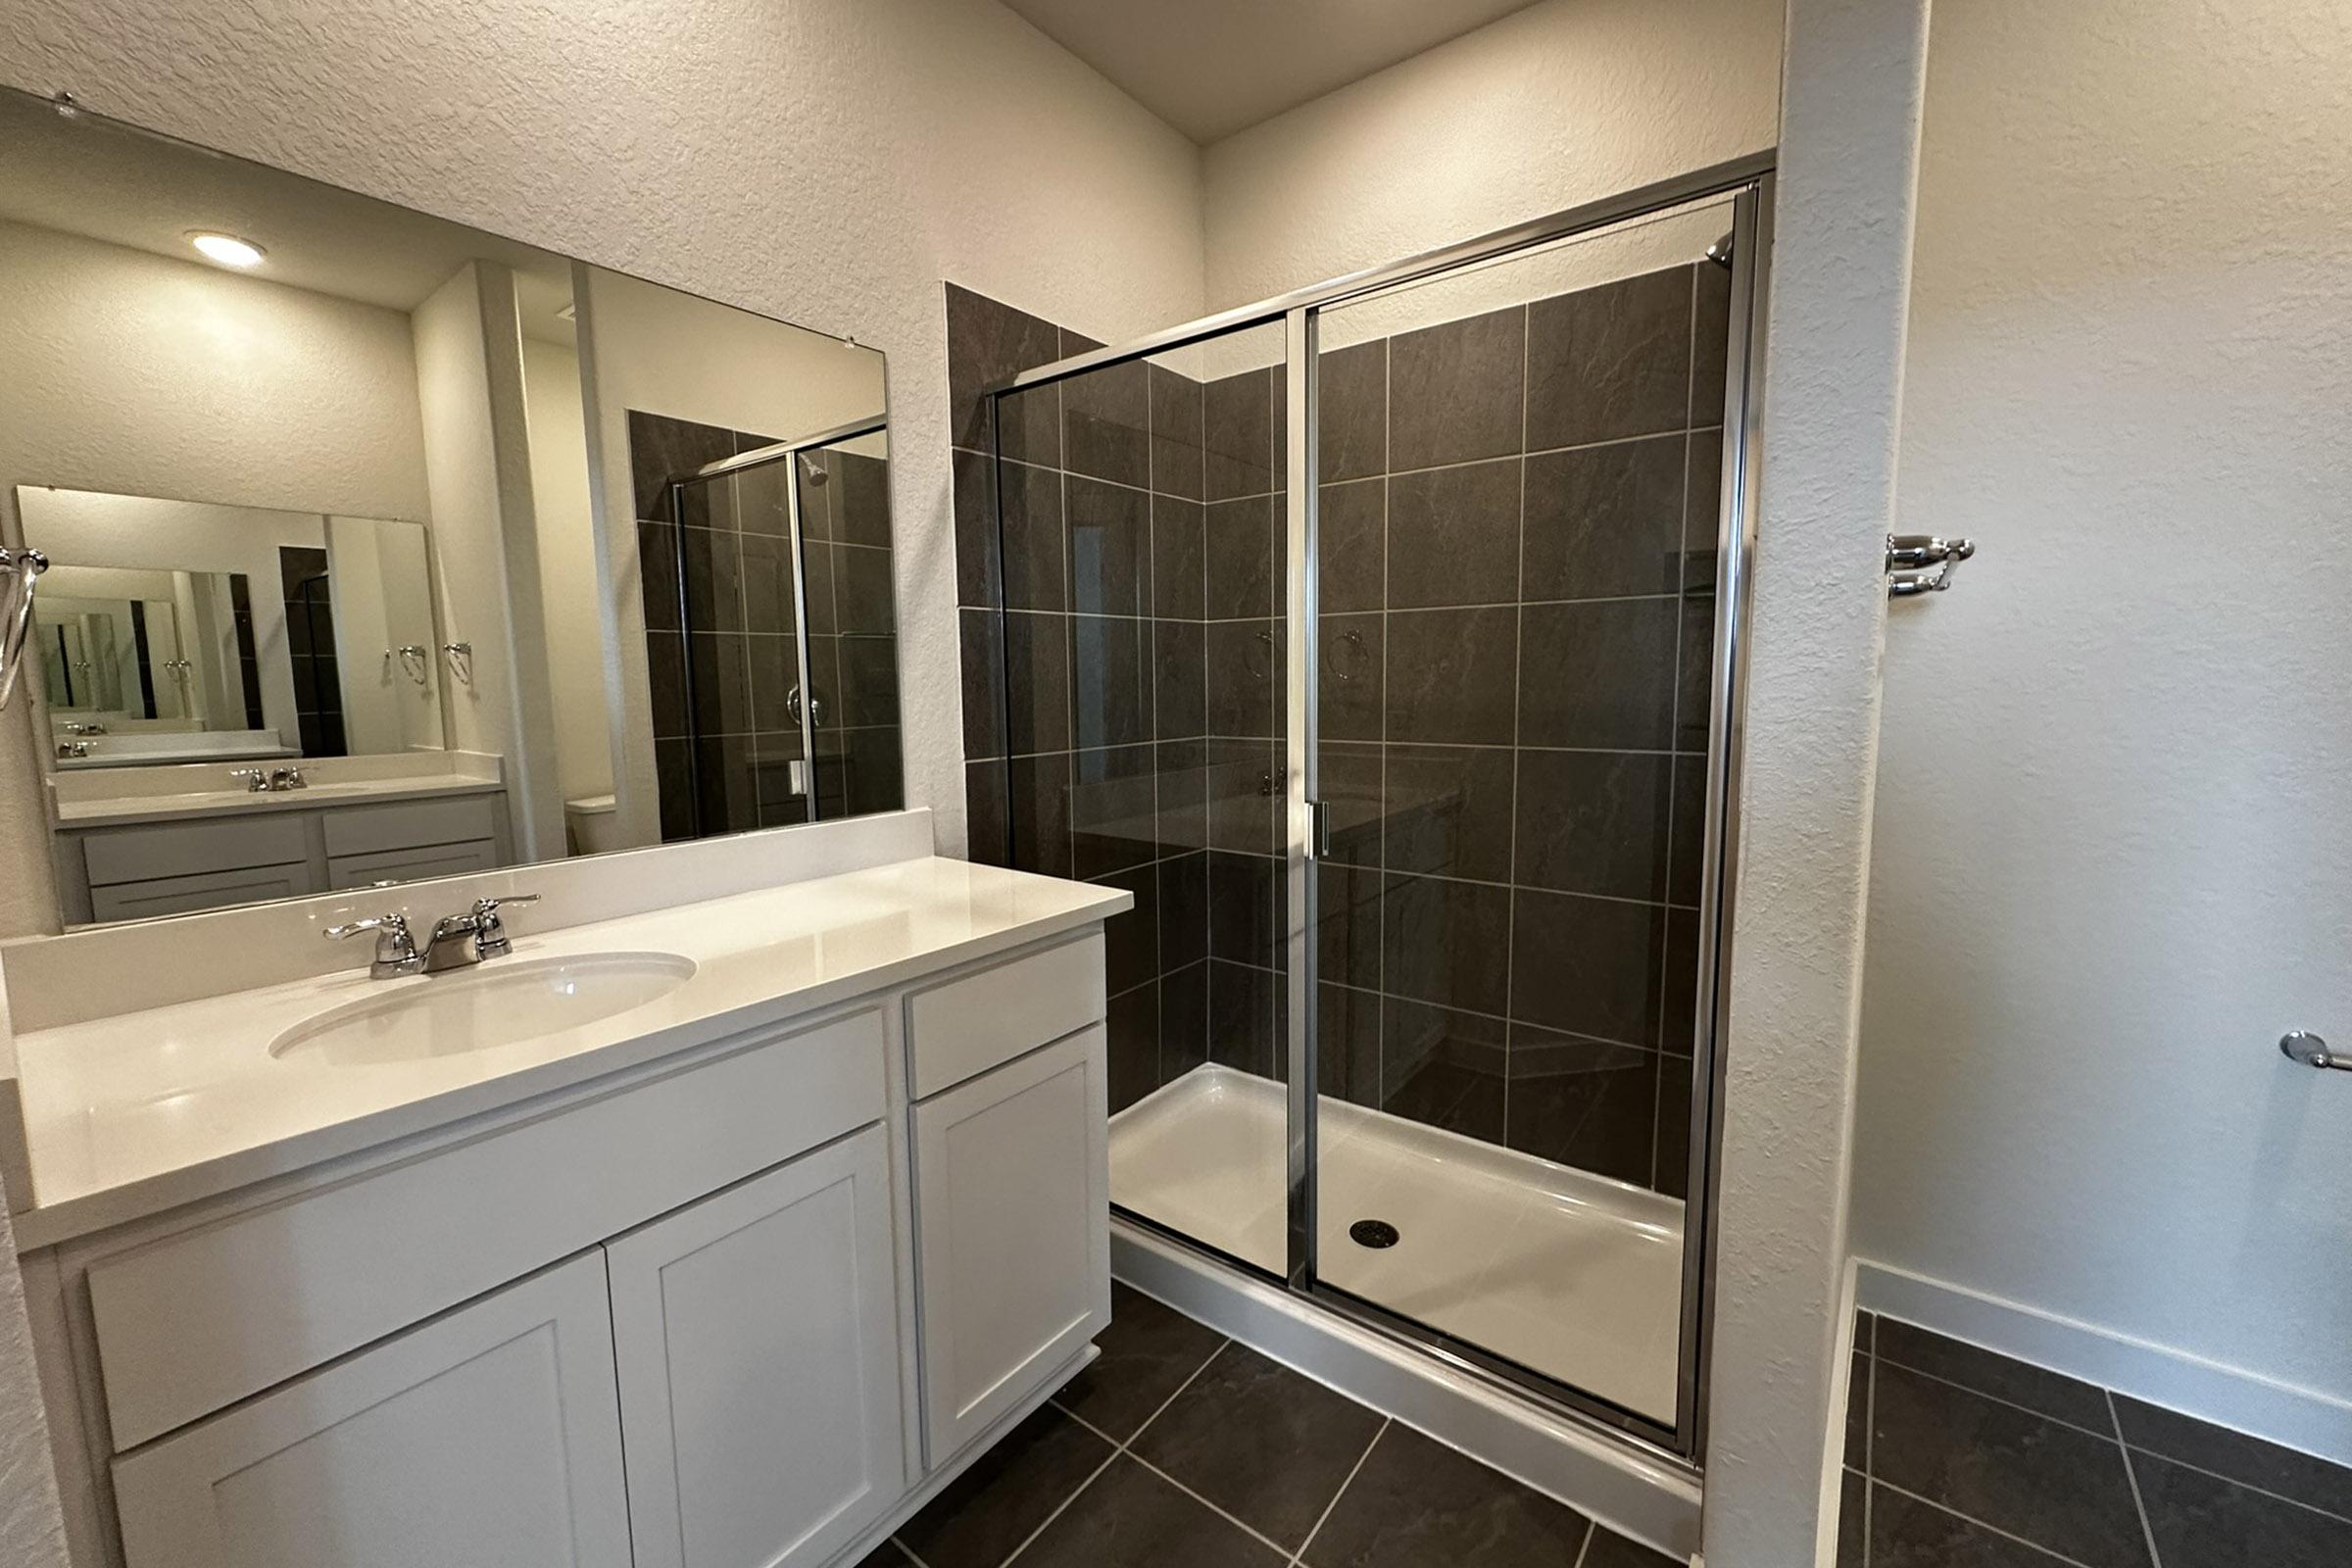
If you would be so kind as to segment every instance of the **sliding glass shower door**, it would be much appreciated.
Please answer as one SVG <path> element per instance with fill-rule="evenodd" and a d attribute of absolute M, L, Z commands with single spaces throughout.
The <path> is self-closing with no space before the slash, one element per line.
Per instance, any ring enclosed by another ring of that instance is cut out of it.
<path fill-rule="evenodd" d="M 1687 1454 L 1698 1445 L 1718 979 L 1731 839 L 1752 446 L 1747 382 L 1768 174 L 1650 194 L 1027 374 L 991 400 L 1009 861 L 1127 887 L 1138 905 L 1109 934 L 1113 1201 L 1123 1215 L 1421 1347 L 1434 1356 Z"/>

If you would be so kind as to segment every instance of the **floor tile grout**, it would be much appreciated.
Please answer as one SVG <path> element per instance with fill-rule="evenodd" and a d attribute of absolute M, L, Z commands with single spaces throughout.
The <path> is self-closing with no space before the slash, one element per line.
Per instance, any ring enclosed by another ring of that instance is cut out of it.
<path fill-rule="evenodd" d="M 1572 1568 L 1583 1568 L 1599 1528 L 1596 1520 L 1588 1515 L 1586 1531 L 1577 1552 Z"/>
<path fill-rule="evenodd" d="M 2028 1547 L 2071 1568 L 2092 1568 L 2089 1564 L 2056 1551 L 2043 1544 L 1906 1489 L 1874 1478 L 1868 1483 L 1874 1490 L 1881 1487 L 1910 1500 L 1935 1509 L 2000 1538 Z"/>
<path fill-rule="evenodd" d="M 1286 1565 L 1296 1560 L 1295 1556 L 1274 1540 L 1226 1510 L 1153 1463 L 1128 1450 L 1124 1455 L 1271 1549 Z"/>
<path fill-rule="evenodd" d="M 2152 1568 L 2162 1568 L 2162 1561 L 2144 1500 L 2137 1479 L 2129 1443 L 2125 1441 L 2112 1391 L 2102 1390 L 2102 1395 L 2122 1456 L 2127 1477 Z"/>
<path fill-rule="evenodd" d="M 1123 1450 L 1114 1448 L 1040 1524 L 1023 1539 L 1004 1560 L 1002 1568 L 1012 1563 L 1069 1508 L 1099 1477 L 1113 1465 Z"/>
<path fill-rule="evenodd" d="M 2227 1486 L 2337 1522 L 2352 1524 L 2352 1515 L 2347 1515 L 2188 1461 L 2126 1440 L 2123 1445 L 2128 1455 L 2135 1453 L 2222 1483 Z"/>
<path fill-rule="evenodd" d="M 2035 1417 L 2061 1427 L 2116 1445 L 2129 1452 L 2150 1457 L 2238 1489 L 2328 1518 L 2352 1523 L 2352 1515 L 2315 1504 L 2136 1442 L 2124 1435 L 2114 1401 L 2119 1392 L 2078 1379 L 2072 1380 L 2100 1394 L 2109 1406 L 2113 1427 L 2105 1433 L 1983 1390 L 1888 1357 L 1883 1352 L 1872 1353 L 1873 1364 L 1873 1431 L 1866 1433 L 1865 1476 L 1875 1480 L 1875 1363 L 1884 1363 L 1913 1375 Z M 2228 1434 L 2262 1443 L 2271 1442 L 2183 1412 L 2169 1412 Z M 2289 1453 L 2327 1463 L 2333 1462 L 2283 1445 L 2273 1445 Z M 2043 1371 L 2052 1370 L 2005 1356 L 2021 1365 Z M 2053 1376 L 2064 1377 L 2068 1374 L 2051 1372 Z"/>
<path fill-rule="evenodd" d="M 1138 1463 L 1158 1471 L 1129 1451 L 1129 1446 L 1189 1388 L 1215 1358 L 1234 1342 L 1225 1337 L 1187 1377 L 1136 1429 L 1127 1442 L 1120 1442 L 1060 1403 L 1057 1396 L 1049 1401 L 1057 1412 L 1114 1446 L 1112 1450 L 1003 1561 L 999 1568 L 1007 1568 L 1122 1455 L 1137 1458 Z"/>
<path fill-rule="evenodd" d="M 2034 1416 L 2073 1431 L 2122 1446 L 2121 1432 L 2104 1432 L 1985 1391 L 1968 1384 L 1879 1355 L 1876 1359 L 1912 1375 Z M 2087 1385 L 2103 1396 L 2108 1391 Z"/>
<path fill-rule="evenodd" d="M 1368 1459 L 1374 1447 L 1394 1423 L 1394 1418 L 1384 1415 L 1381 1424 L 1327 1503 L 1298 1549 L 1291 1558 L 1291 1568 L 1303 1568 L 1305 1553 L 1328 1521 L 1338 1504 Z"/>

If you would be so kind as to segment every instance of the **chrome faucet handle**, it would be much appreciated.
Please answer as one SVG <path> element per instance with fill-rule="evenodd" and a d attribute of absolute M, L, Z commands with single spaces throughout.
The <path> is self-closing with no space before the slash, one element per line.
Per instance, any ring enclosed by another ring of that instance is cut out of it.
<path fill-rule="evenodd" d="M 502 906 L 508 905 L 529 905 L 541 902 L 542 895 L 531 893 L 478 898 L 473 906 L 472 916 L 476 953 L 484 958 L 506 956 L 512 952 L 512 939 L 507 935 L 501 915 Z"/>
<path fill-rule="evenodd" d="M 268 769 L 256 768 L 241 768 L 231 770 L 229 777 L 245 781 L 246 793 L 268 792 L 270 788 L 270 775 Z"/>
<path fill-rule="evenodd" d="M 415 972 L 421 961 L 405 914 L 395 910 L 382 915 L 327 927 L 322 934 L 326 939 L 338 941 L 368 932 L 377 934 L 370 971 L 370 978 L 383 979 Z"/>
<path fill-rule="evenodd" d="M 299 766 L 282 766 L 270 769 L 266 787 L 272 791 L 300 790 L 309 788 L 308 782 Z"/>

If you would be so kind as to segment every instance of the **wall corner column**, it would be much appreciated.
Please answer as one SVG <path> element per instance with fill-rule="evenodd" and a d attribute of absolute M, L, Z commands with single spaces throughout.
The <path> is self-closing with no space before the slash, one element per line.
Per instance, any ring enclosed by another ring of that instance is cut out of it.
<path fill-rule="evenodd" d="M 1842 1412 L 1854 1082 L 1885 620 L 1884 542 L 1891 521 L 1930 0 L 1788 0 L 1763 403 L 1764 434 L 1748 678 L 1738 896 L 1729 980 L 1703 1533 L 1708 1568 L 1779 1568 L 1833 1560 L 1839 1482 L 1833 1429 Z"/>

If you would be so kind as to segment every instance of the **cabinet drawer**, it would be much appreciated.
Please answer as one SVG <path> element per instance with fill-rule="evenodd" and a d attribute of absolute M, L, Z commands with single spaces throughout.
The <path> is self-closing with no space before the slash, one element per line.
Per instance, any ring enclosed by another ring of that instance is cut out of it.
<path fill-rule="evenodd" d="M 334 891 L 368 887 L 383 881 L 411 881 L 458 875 L 494 869 L 499 865 L 495 841 L 485 839 L 463 843 L 387 851 L 367 855 L 335 857 L 328 861 L 328 887 Z"/>
<path fill-rule="evenodd" d="M 396 803 L 370 807 L 337 808 L 326 812 L 322 821 L 326 854 L 332 858 L 489 839 L 495 837 L 494 809 L 488 797 L 470 796 Z"/>
<path fill-rule="evenodd" d="M 131 1447 L 882 1116 L 885 1104 L 883 1021 L 878 1006 L 774 1038 L 409 1161 L 253 1209 L 94 1263 L 87 1282 L 115 1448 Z"/>
<path fill-rule="evenodd" d="M 306 861 L 126 882 L 91 888 L 92 916 L 101 922 L 154 917 L 307 895 L 320 891 L 313 882 L 311 866 Z"/>
<path fill-rule="evenodd" d="M 296 814 L 270 814 L 220 820 L 119 829 L 88 834 L 82 841 L 88 879 L 93 886 L 197 875 L 202 873 L 305 862 L 310 855 L 304 821 Z"/>
<path fill-rule="evenodd" d="M 911 995 L 906 1003 L 912 1095 L 916 1100 L 930 1096 L 1105 1017 L 1104 943 L 1099 931 L 971 973 Z"/>

